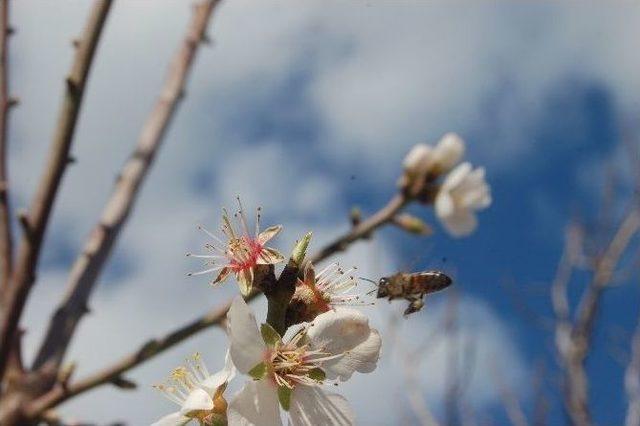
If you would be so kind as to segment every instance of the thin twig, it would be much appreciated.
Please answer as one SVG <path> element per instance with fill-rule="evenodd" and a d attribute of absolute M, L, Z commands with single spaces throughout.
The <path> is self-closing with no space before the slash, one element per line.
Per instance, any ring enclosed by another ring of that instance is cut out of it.
<path fill-rule="evenodd" d="M 351 231 L 336 239 L 307 260 L 315 265 L 316 264 L 338 252 L 343 251 L 352 243 L 358 240 L 368 237 L 371 231 L 392 221 L 395 216 L 399 212 L 406 206 L 409 201 L 403 194 L 396 194 L 387 204 L 387 205 L 370 217 L 353 227 Z"/>
<path fill-rule="evenodd" d="M 182 97 L 187 78 L 192 67 L 198 48 L 204 39 L 210 17 L 219 0 L 209 0 L 200 3 L 196 6 L 185 37 L 171 62 L 163 89 L 141 132 L 138 142 L 132 154 L 120 173 L 110 198 L 106 204 L 100 220 L 86 242 L 84 248 L 72 267 L 68 281 L 66 295 L 52 317 L 48 331 L 33 365 L 35 369 L 42 369 L 53 378 L 59 367 L 76 328 L 83 315 L 88 311 L 87 305 L 96 282 L 131 211 L 142 184 L 149 171 L 160 146 L 168 126 Z"/>
<path fill-rule="evenodd" d="M 12 271 L 13 255 L 13 239 L 11 229 L 11 214 L 9 192 L 7 158 L 8 154 L 8 117 L 10 108 L 14 104 L 9 97 L 8 90 L 9 73 L 8 66 L 8 39 L 10 34 L 9 21 L 9 0 L 1 0 L 0 5 L 0 306 L 3 304 Z"/>
<path fill-rule="evenodd" d="M 514 392 L 505 382 L 501 374 L 498 366 L 493 362 L 489 362 L 489 371 L 502 399 L 502 403 L 504 407 L 510 422 L 514 426 L 528 426 L 528 421 L 516 394 Z"/>
<path fill-rule="evenodd" d="M 625 424 L 627 426 L 640 426 L 640 316 L 631 344 L 631 357 L 626 369 L 624 378 L 625 388 L 627 395 L 628 405 Z"/>
<path fill-rule="evenodd" d="M 576 310 L 575 319 L 572 324 L 568 304 L 566 300 L 566 286 L 555 284 L 552 289 L 552 298 L 557 319 L 556 334 L 556 346 L 564 371 L 564 392 L 565 408 L 573 424 L 582 426 L 592 424 L 591 414 L 589 409 L 588 386 L 588 378 L 585 367 L 585 361 L 590 349 L 595 320 L 601 300 L 603 291 L 609 286 L 619 261 L 627 249 L 632 239 L 640 230 L 640 213 L 635 206 L 627 214 L 618 227 L 612 239 L 596 262 L 593 278 L 583 293 Z M 559 287 L 563 294 L 555 294 Z"/>
<path fill-rule="evenodd" d="M 52 209 L 66 166 L 86 84 L 96 48 L 113 0 L 97 0 L 93 7 L 76 51 L 70 75 L 66 78 L 66 91 L 58 119 L 57 126 L 47 159 L 48 160 L 26 219 L 28 231 L 22 236 L 15 269 L 12 276 L 7 297 L 7 302 L 0 326 L 0 379 L 4 374 L 12 342 L 29 293 L 34 283 L 41 246 Z"/>
<path fill-rule="evenodd" d="M 29 412 L 32 418 L 36 418 L 41 413 L 71 398 L 101 385 L 107 384 L 144 362 L 201 331 L 212 326 L 220 325 L 225 321 L 230 302 L 213 310 L 182 327 L 167 334 L 163 337 L 148 341 L 132 353 L 122 358 L 114 364 L 86 378 L 66 386 L 57 386 L 30 405 Z M 337 240 L 343 242 L 339 244 L 334 242 L 320 250 L 317 254 L 309 257 L 316 260 L 324 259 L 340 251 L 344 250 L 354 242 L 373 234 L 380 227 L 390 222 L 391 217 L 399 211 L 404 202 L 398 203 L 398 198 L 394 197 L 385 207 Z M 258 293 L 253 293 L 244 300 L 250 301 L 256 297 Z"/>

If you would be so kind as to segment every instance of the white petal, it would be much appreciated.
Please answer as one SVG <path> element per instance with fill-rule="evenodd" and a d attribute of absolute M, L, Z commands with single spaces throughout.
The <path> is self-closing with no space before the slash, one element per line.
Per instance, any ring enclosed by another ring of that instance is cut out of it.
<path fill-rule="evenodd" d="M 189 418 L 184 416 L 179 412 L 176 412 L 165 416 L 160 419 L 152 424 L 151 426 L 182 426 L 187 424 L 190 420 Z"/>
<path fill-rule="evenodd" d="M 240 372 L 246 374 L 255 366 L 262 361 L 265 349 L 265 346 L 258 328 L 255 317 L 243 299 L 238 296 L 233 301 L 227 315 L 229 323 L 230 345 L 230 353 L 232 361 Z"/>
<path fill-rule="evenodd" d="M 336 394 L 326 394 L 320 387 L 302 386 L 297 386 L 293 391 L 289 413 L 291 426 L 331 426 L 335 425 L 346 426 L 355 424 L 354 415 L 348 403 L 344 397 Z"/>
<path fill-rule="evenodd" d="M 247 382 L 241 390 L 230 403 L 227 414 L 229 425 L 236 426 L 278 426 L 282 425 L 280 414 L 276 387 L 270 382 L 266 380 L 255 381 Z"/>
<path fill-rule="evenodd" d="M 201 383 L 201 385 L 211 396 L 215 393 L 218 387 L 232 380 L 236 373 L 235 367 L 231 359 L 230 351 L 227 351 L 225 359 L 225 367 L 221 370 L 210 376 Z"/>
<path fill-rule="evenodd" d="M 443 223 L 448 232 L 455 237 L 462 237 L 470 234 L 477 228 L 477 220 L 474 213 L 467 210 L 460 210 L 453 215 L 445 219 Z"/>
<path fill-rule="evenodd" d="M 461 184 L 472 170 L 471 163 L 466 162 L 459 165 L 450 172 L 446 177 L 442 185 L 442 190 L 450 190 L 455 188 Z"/>
<path fill-rule="evenodd" d="M 266 229 L 257 236 L 257 239 L 260 244 L 263 245 L 274 237 L 279 234 L 279 233 L 282 229 L 282 225 L 276 225 L 270 227 Z"/>
<path fill-rule="evenodd" d="M 381 340 L 377 331 L 370 328 L 367 317 L 357 311 L 350 309 L 341 309 L 321 314 L 313 321 L 313 325 L 309 328 L 308 335 L 312 348 L 319 349 L 332 355 L 342 354 L 341 356 L 324 362 L 321 367 L 329 379 L 338 378 L 343 381 L 348 379 L 354 371 L 363 372 L 370 372 L 375 369 L 380 352 Z"/>
<path fill-rule="evenodd" d="M 454 214 L 455 207 L 453 199 L 450 193 L 445 190 L 441 189 L 436 197 L 435 204 L 435 211 L 438 218 L 442 220 Z"/>
<path fill-rule="evenodd" d="M 406 171 L 410 173 L 419 173 L 423 172 L 425 167 L 429 165 L 430 161 L 430 157 L 431 147 L 425 144 L 418 144 L 413 147 L 405 157 L 403 162 L 403 166 Z"/>
<path fill-rule="evenodd" d="M 182 406 L 180 413 L 183 415 L 187 415 L 193 412 L 203 410 L 211 410 L 214 405 L 213 401 L 211 397 L 204 389 L 196 388 L 190 392 Z"/>
<path fill-rule="evenodd" d="M 465 145 L 463 140 L 455 133 L 446 133 L 441 139 L 433 151 L 434 162 L 441 172 L 447 172 L 457 164 L 465 153 Z"/>

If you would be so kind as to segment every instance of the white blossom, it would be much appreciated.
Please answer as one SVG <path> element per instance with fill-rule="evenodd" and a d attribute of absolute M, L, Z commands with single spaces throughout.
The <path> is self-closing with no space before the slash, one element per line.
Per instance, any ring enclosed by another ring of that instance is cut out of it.
<path fill-rule="evenodd" d="M 332 263 L 316 274 L 313 264 L 308 264 L 304 272 L 304 279 L 298 279 L 293 297 L 289 306 L 289 313 L 294 323 L 311 321 L 318 315 L 337 307 L 352 306 L 361 306 L 373 304 L 368 296 L 353 291 L 358 287 L 358 280 L 354 275 L 356 268 L 354 267 L 346 271 L 340 267 L 338 263 Z"/>
<path fill-rule="evenodd" d="M 228 352 L 225 361 L 225 367 L 214 374 L 209 373 L 199 354 L 195 354 L 192 358 L 187 360 L 186 366 L 181 366 L 173 370 L 170 376 L 165 383 L 153 386 L 170 400 L 180 406 L 179 410 L 163 417 L 151 426 L 182 426 L 193 420 L 200 422 L 215 418 L 219 416 L 225 419 L 226 415 L 227 404 L 222 395 L 228 382 L 235 376 L 235 368 L 231 361 L 231 357 Z"/>
<path fill-rule="evenodd" d="M 355 372 L 369 373 L 376 368 L 382 342 L 377 330 L 370 328 L 367 318 L 357 311 L 351 309 L 331 310 L 317 316 L 313 322 L 304 325 L 288 338 L 282 339 L 270 326 L 263 324 L 259 330 L 254 316 L 242 298 L 235 298 L 228 313 L 230 340 L 230 354 L 239 371 L 252 377 L 254 381 L 248 382 L 229 405 L 229 423 L 233 425 L 282 425 L 279 405 L 287 413 L 291 425 L 354 425 L 353 413 L 343 397 L 325 392 L 322 385 L 331 380 L 346 381 Z"/>
<path fill-rule="evenodd" d="M 423 179 L 429 176 L 438 176 L 448 172 L 460 161 L 464 154 L 465 150 L 465 145 L 463 140 L 455 133 L 448 133 L 443 136 L 435 147 L 421 143 L 414 146 L 405 157 L 403 164 L 404 169 L 409 175 L 418 179 Z"/>
<path fill-rule="evenodd" d="M 207 268 L 201 271 L 187 274 L 191 276 L 217 272 L 217 275 L 211 284 L 222 282 L 233 272 L 239 285 L 241 293 L 246 296 L 251 292 L 255 273 L 255 267 L 259 264 L 275 264 L 284 260 L 284 256 L 274 249 L 266 246 L 267 242 L 277 235 L 282 229 L 282 225 L 272 226 L 260 233 L 260 220 L 261 214 L 259 208 L 256 215 L 255 232 L 251 235 L 240 199 L 238 198 L 239 209 L 234 215 L 237 222 L 237 228 L 234 226 L 227 210 L 223 209 L 223 222 L 221 230 L 225 239 L 221 239 L 201 226 L 199 228 L 211 238 L 213 242 L 206 244 L 205 249 L 210 253 L 204 254 L 194 254 L 188 253 L 187 256 L 205 259 Z"/>
<path fill-rule="evenodd" d="M 454 169 L 447 175 L 437 194 L 435 201 L 435 207 L 436 215 L 450 234 L 457 237 L 466 236 L 473 232 L 477 226 L 476 211 L 487 208 L 491 203 L 490 187 L 485 180 L 485 173 L 484 168 L 480 167 L 474 170 L 470 163 L 465 162 Z"/>

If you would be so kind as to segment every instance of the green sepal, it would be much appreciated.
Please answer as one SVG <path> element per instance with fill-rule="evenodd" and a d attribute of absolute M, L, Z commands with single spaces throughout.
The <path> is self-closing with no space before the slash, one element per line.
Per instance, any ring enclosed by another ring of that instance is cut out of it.
<path fill-rule="evenodd" d="M 285 386 L 279 386 L 278 389 L 278 398 L 281 406 L 283 410 L 288 411 L 289 411 L 290 407 L 292 392 L 293 390 Z"/>
<path fill-rule="evenodd" d="M 315 368 L 310 371 L 307 376 L 312 379 L 318 382 L 323 382 L 326 378 L 326 374 L 323 370 L 319 368 Z"/>
<path fill-rule="evenodd" d="M 263 340 L 266 345 L 270 347 L 275 347 L 276 343 L 281 342 L 282 339 L 278 332 L 268 323 L 262 324 L 260 329 Z"/>
<path fill-rule="evenodd" d="M 305 234 L 301 240 L 297 242 L 292 252 L 290 260 L 294 263 L 295 266 L 300 267 L 302 264 L 306 255 L 307 249 L 312 237 L 312 232 L 307 232 L 309 233 Z"/>
<path fill-rule="evenodd" d="M 248 373 L 254 380 L 260 380 L 264 378 L 266 376 L 267 372 L 267 366 L 265 362 L 261 362 L 252 368 Z"/>

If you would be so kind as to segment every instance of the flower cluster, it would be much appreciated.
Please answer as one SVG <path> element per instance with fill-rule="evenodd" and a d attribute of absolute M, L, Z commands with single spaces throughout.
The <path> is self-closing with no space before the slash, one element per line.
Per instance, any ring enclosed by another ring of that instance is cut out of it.
<path fill-rule="evenodd" d="M 485 169 L 481 167 L 474 169 L 469 162 L 460 163 L 465 151 L 464 141 L 457 134 L 447 133 L 435 147 L 425 144 L 418 144 L 406 155 L 404 162 L 404 174 L 399 184 L 406 195 L 411 198 L 427 203 L 434 203 L 436 215 L 449 233 L 456 237 L 466 236 L 474 231 L 477 226 L 475 212 L 487 208 L 491 203 L 490 186 L 485 182 Z"/>
<path fill-rule="evenodd" d="M 224 208 L 219 235 L 199 227 L 211 240 L 204 245 L 204 253 L 187 255 L 205 260 L 205 269 L 188 275 L 213 274 L 212 285 L 221 283 L 231 275 L 235 276 L 241 295 L 234 299 L 227 314 L 229 345 L 225 368 L 211 375 L 198 354 L 173 371 L 165 383 L 155 387 L 178 406 L 179 410 L 162 418 L 154 426 L 175 426 L 195 422 L 202 426 L 257 425 L 278 426 L 285 421 L 291 426 L 332 425 L 353 425 L 354 415 L 345 398 L 335 393 L 326 391 L 327 386 L 348 380 L 356 373 L 370 373 L 376 369 L 382 343 L 380 335 L 363 314 L 353 307 L 373 304 L 367 299 L 372 292 L 357 293 L 358 283 L 354 268 L 345 270 L 335 262 L 317 272 L 312 264 L 304 261 L 311 232 L 297 242 L 284 268 L 277 279 L 275 265 L 286 261 L 281 253 L 266 244 L 283 230 L 281 224 L 260 231 L 260 208 L 251 232 L 242 203 L 238 197 L 238 208 L 232 215 Z M 404 172 L 400 182 L 402 206 L 413 200 L 433 204 L 438 218 L 453 236 L 470 234 L 478 224 L 474 213 L 489 206 L 492 198 L 482 168 L 473 169 L 469 163 L 459 164 L 465 152 L 464 142 L 455 134 L 446 134 L 436 146 L 421 144 L 414 147 L 404 159 Z M 393 223 L 411 233 L 427 235 L 431 228 L 419 219 L 397 210 L 380 223 Z M 268 302 L 267 321 L 259 324 L 244 299 L 263 292 Z M 398 295 L 420 306 L 425 292 L 417 288 L 396 287 Z M 240 390 L 227 401 L 225 394 L 228 383 L 235 377 L 236 369 L 247 379 Z M 362 239 L 371 233 L 362 230 Z M 360 226 L 358 217 L 354 230 Z"/>

